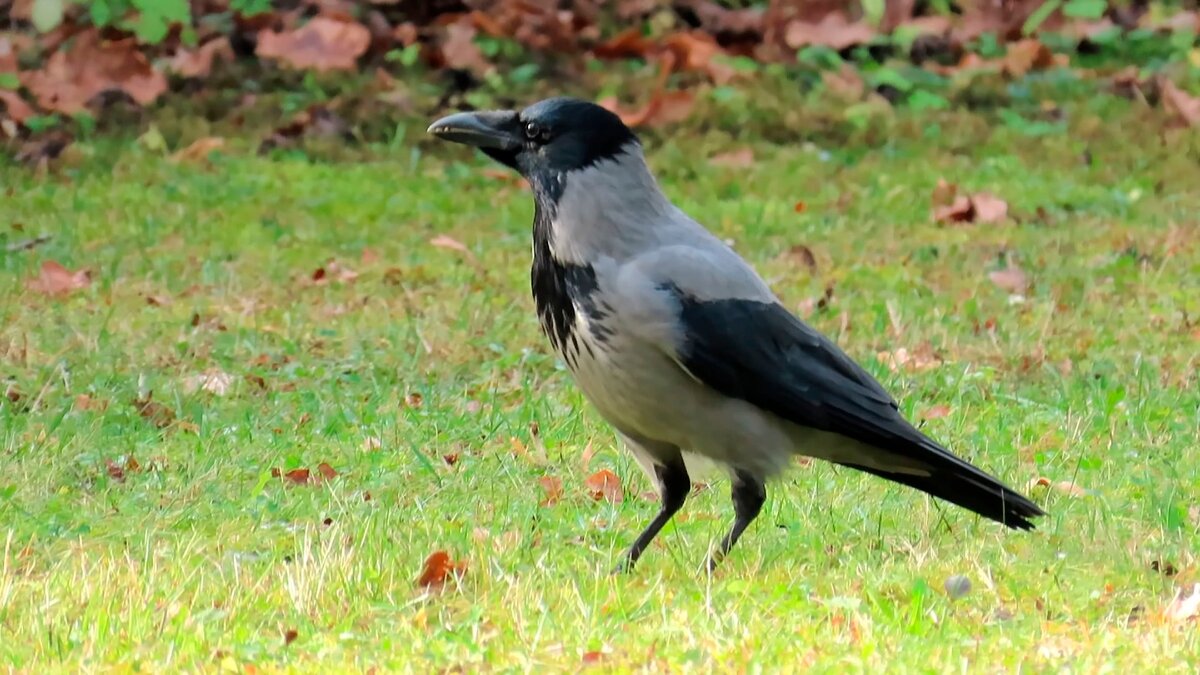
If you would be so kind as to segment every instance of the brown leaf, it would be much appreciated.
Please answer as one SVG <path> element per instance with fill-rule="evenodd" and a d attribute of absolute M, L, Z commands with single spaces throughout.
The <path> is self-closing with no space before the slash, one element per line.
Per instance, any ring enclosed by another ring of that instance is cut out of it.
<path fill-rule="evenodd" d="M 446 67 L 453 69 L 468 71 L 481 76 L 489 70 L 490 66 L 479 47 L 474 41 L 477 30 L 468 18 L 446 25 L 445 34 L 440 46 L 442 59 Z"/>
<path fill-rule="evenodd" d="M 1200 616 L 1200 583 L 1195 583 L 1190 590 L 1185 588 L 1178 591 L 1172 600 L 1163 611 L 1164 619 L 1173 622 L 1181 622 L 1193 620 Z"/>
<path fill-rule="evenodd" d="M 405 396 L 405 406 L 412 408 L 418 408 L 422 406 L 423 402 L 423 396 L 418 392 L 411 392 Z"/>
<path fill-rule="evenodd" d="M 942 364 L 942 359 L 937 356 L 929 345 L 925 344 L 910 353 L 908 349 L 901 347 L 891 352 L 881 351 L 877 353 L 877 358 L 894 372 L 905 370 L 912 372 L 920 372 L 934 368 Z"/>
<path fill-rule="evenodd" d="M 563 495 L 563 488 L 561 479 L 553 476 L 541 476 L 538 481 L 545 493 L 545 498 L 539 503 L 543 506 L 550 506 L 555 504 L 560 500 Z"/>
<path fill-rule="evenodd" d="M 106 460 L 106 470 L 109 477 L 118 482 L 124 482 L 126 478 L 126 473 L 124 467 L 110 459 Z"/>
<path fill-rule="evenodd" d="M 167 81 L 162 73 L 154 69 L 147 57 L 139 50 L 134 38 L 112 41 L 102 40 L 96 29 L 87 29 L 76 35 L 70 48 L 55 51 L 41 70 L 24 72 L 21 76 L 22 83 L 34 94 L 40 108 L 70 114 L 84 112 L 89 101 L 101 93 L 112 90 L 122 91 L 140 105 L 149 105 L 167 90 Z"/>
<path fill-rule="evenodd" d="M 974 205 L 971 201 L 970 197 L 964 195 L 956 197 L 949 205 L 934 208 L 934 220 L 941 223 L 968 223 L 973 222 L 975 215 Z"/>
<path fill-rule="evenodd" d="M 798 214 L 803 213 L 807 210 L 807 204 L 802 200 L 798 200 L 793 207 L 793 211 Z"/>
<path fill-rule="evenodd" d="M 298 637 L 298 631 L 295 629 L 286 629 L 283 634 L 285 645 L 289 645 L 295 641 Z"/>
<path fill-rule="evenodd" d="M 944 405 L 935 405 L 926 410 L 921 416 L 922 419 L 928 420 L 944 418 L 951 414 L 951 407 Z"/>
<path fill-rule="evenodd" d="M 163 294 L 147 294 L 145 297 L 147 305 L 155 307 L 165 307 L 174 304 L 170 296 Z"/>
<path fill-rule="evenodd" d="M 229 39 L 222 36 L 209 41 L 194 50 L 180 48 L 166 64 L 168 70 L 186 78 L 205 78 L 210 74 L 214 63 L 218 57 L 227 62 L 233 62 L 235 58 Z"/>
<path fill-rule="evenodd" d="M 134 407 L 138 411 L 139 415 L 159 428 L 165 428 L 171 425 L 175 420 L 175 413 L 168 407 L 151 399 L 149 395 L 144 399 L 136 398 L 133 402 Z"/>
<path fill-rule="evenodd" d="M 359 274 L 331 258 L 324 266 L 318 268 L 311 273 L 310 278 L 313 284 L 319 286 L 328 284 L 334 282 L 345 283 L 352 282 L 358 278 Z"/>
<path fill-rule="evenodd" d="M 866 84 L 855 68 L 849 64 L 843 63 L 839 70 L 824 70 L 821 75 L 822 81 L 826 88 L 836 97 L 847 102 L 857 102 L 862 100 L 866 90 Z"/>
<path fill-rule="evenodd" d="M 788 47 L 795 49 L 813 45 L 824 46 L 840 51 L 847 48 L 868 42 L 875 37 L 875 30 L 864 21 L 849 21 L 844 13 L 838 11 L 827 13 L 820 21 L 815 23 L 801 19 L 794 20 L 789 23 L 784 34 L 784 40 Z"/>
<path fill-rule="evenodd" d="M 672 33 L 661 40 L 662 48 L 671 52 L 674 57 L 672 64 L 677 70 L 703 72 L 715 83 L 719 85 L 728 83 L 736 75 L 736 71 L 730 65 L 721 62 L 715 58 L 725 53 L 711 36 L 699 31 Z"/>
<path fill-rule="evenodd" d="M 1043 44 L 1035 38 L 1029 38 L 1007 44 L 1005 54 L 1001 62 L 1002 70 L 1011 77 L 1018 78 L 1034 70 L 1041 70 L 1056 65 L 1055 55 Z"/>
<path fill-rule="evenodd" d="M 473 257 L 472 253 L 466 245 L 454 238 L 443 234 L 439 234 L 430 240 L 430 244 L 436 247 L 454 251 L 461 253 L 469 257 Z"/>
<path fill-rule="evenodd" d="M 1160 77 L 1158 82 L 1162 105 L 1167 112 L 1177 118 L 1186 125 L 1194 127 L 1200 127 L 1200 97 L 1192 96 L 1180 89 L 1170 80 L 1165 77 Z"/>
<path fill-rule="evenodd" d="M 985 192 L 981 192 L 971 195 L 970 199 L 974 212 L 974 222 L 989 224 L 1002 222 L 1007 218 L 1008 210 L 1007 202 L 993 194 Z"/>
<path fill-rule="evenodd" d="M 456 452 L 450 452 L 442 455 L 443 460 L 447 465 L 452 467 L 456 465 L 460 458 L 460 453 Z"/>
<path fill-rule="evenodd" d="M 603 659 L 603 653 L 599 651 L 588 651 L 583 654 L 581 658 L 583 663 L 589 665 L 600 663 Z"/>
<path fill-rule="evenodd" d="M 947 206 L 954 203 L 957 193 L 957 185 L 952 183 L 947 182 L 944 178 L 939 178 L 938 182 L 932 192 L 931 197 L 932 206 L 935 208 Z"/>
<path fill-rule="evenodd" d="M 752 149 L 746 147 L 718 154 L 711 157 L 708 160 L 711 165 L 729 168 L 747 168 L 753 166 L 755 162 L 755 157 Z"/>
<path fill-rule="evenodd" d="M 206 161 L 211 153 L 224 147 L 226 139 L 218 137 L 203 137 L 193 142 L 186 147 L 176 152 L 170 157 L 171 161 L 178 162 L 191 162 Z"/>
<path fill-rule="evenodd" d="M 53 259 L 42 263 L 38 277 L 28 280 L 26 285 L 30 290 L 51 296 L 65 296 L 90 286 L 91 280 L 90 272 L 86 269 L 72 272 Z"/>
<path fill-rule="evenodd" d="M 598 103 L 618 115 L 628 127 L 652 127 L 673 124 L 684 120 L 690 115 L 695 103 L 694 93 L 688 91 L 663 91 L 655 95 L 641 110 L 633 111 L 623 110 L 614 98 L 607 98 Z"/>
<path fill-rule="evenodd" d="M 365 53 L 370 43 L 370 31 L 359 23 L 320 14 L 299 28 L 282 32 L 267 30 L 259 32 L 256 53 L 259 57 L 277 60 L 292 68 L 317 70 L 321 72 L 335 70 L 355 70 L 358 58 Z"/>
<path fill-rule="evenodd" d="M 95 398 L 87 394 L 78 394 L 74 401 L 73 408 L 82 411 L 91 411 L 102 412 L 107 409 L 109 403 L 105 400 Z"/>
<path fill-rule="evenodd" d="M 785 254 L 786 258 L 793 263 L 804 267 L 813 273 L 817 273 L 818 264 L 814 253 L 809 247 L 803 244 L 797 244 L 790 247 Z"/>
<path fill-rule="evenodd" d="M 593 499 L 598 501 L 602 499 L 614 504 L 620 504 L 623 500 L 623 490 L 619 478 L 611 471 L 607 469 L 601 469 L 587 478 L 585 482 L 585 486 Z"/>
<path fill-rule="evenodd" d="M 294 484 L 301 485 L 308 483 L 311 475 L 310 470 L 306 468 L 298 468 L 283 472 L 280 469 L 276 468 L 272 470 L 272 477 L 282 477 Z"/>
<path fill-rule="evenodd" d="M 18 93 L 14 91 L 4 89 L 0 89 L 0 104 L 3 104 L 7 116 L 18 124 L 22 124 L 28 119 L 36 114 L 32 107 L 30 107 Z"/>
<path fill-rule="evenodd" d="M 1031 491 L 1034 487 L 1046 487 L 1053 490 L 1072 497 L 1079 497 L 1086 496 L 1089 492 L 1070 481 L 1054 481 L 1044 476 L 1040 476 L 1031 480 L 1027 486 L 1027 491 Z"/>
<path fill-rule="evenodd" d="M 325 462 L 321 462 L 318 466 L 318 471 L 324 480 L 332 480 L 338 475 L 337 471 L 329 464 Z"/>
<path fill-rule="evenodd" d="M 1024 271 L 1011 262 L 1006 269 L 992 271 L 988 273 L 988 278 L 998 287 L 1003 290 L 1013 294 L 1019 294 L 1027 290 L 1030 281 Z"/>
<path fill-rule="evenodd" d="M 19 59 L 17 46 L 10 35 L 6 34 L 0 34 L 0 73 L 17 73 L 19 69 Z"/>
<path fill-rule="evenodd" d="M 433 589 L 442 587 L 450 574 L 460 578 L 466 571 L 467 567 L 465 562 L 454 562 L 446 551 L 440 550 L 429 555 L 424 564 L 422 572 L 418 580 L 418 585 L 423 588 Z"/>

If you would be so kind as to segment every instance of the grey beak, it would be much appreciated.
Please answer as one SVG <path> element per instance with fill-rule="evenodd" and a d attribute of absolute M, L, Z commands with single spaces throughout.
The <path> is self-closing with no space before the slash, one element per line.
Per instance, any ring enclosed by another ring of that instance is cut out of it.
<path fill-rule="evenodd" d="M 488 111 L 484 112 L 466 112 L 449 115 L 436 121 L 428 128 L 427 132 L 443 140 L 469 145 L 480 148 L 508 151 L 518 148 L 521 144 L 521 139 L 516 134 L 517 113 L 513 111 Z"/>

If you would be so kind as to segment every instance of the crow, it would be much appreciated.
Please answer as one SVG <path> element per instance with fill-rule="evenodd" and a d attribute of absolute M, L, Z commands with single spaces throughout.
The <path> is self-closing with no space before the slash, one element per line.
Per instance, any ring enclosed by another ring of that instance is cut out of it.
<path fill-rule="evenodd" d="M 692 486 L 684 456 L 695 453 L 724 467 L 730 475 L 735 518 L 731 529 L 707 559 L 708 570 L 715 569 L 758 515 L 766 499 L 766 481 L 780 473 L 795 454 L 818 458 L 909 486 L 1016 529 L 1033 529 L 1031 518 L 1046 514 L 1028 499 L 946 449 L 906 421 L 885 388 L 835 344 L 788 311 L 748 263 L 664 196 L 647 165 L 640 141 L 618 116 L 597 104 L 570 98 L 551 98 L 517 111 L 461 112 L 435 121 L 427 131 L 437 138 L 476 147 L 491 158 L 521 174 L 531 185 L 534 201 L 531 286 L 541 328 L 587 398 L 616 431 L 659 490 L 661 510 L 629 548 L 615 571 L 631 570 L 653 539 L 684 503 Z"/>

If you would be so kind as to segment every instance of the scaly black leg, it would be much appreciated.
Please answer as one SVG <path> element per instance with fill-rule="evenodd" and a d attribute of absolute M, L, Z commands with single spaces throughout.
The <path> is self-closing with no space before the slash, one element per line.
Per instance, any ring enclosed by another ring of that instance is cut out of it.
<path fill-rule="evenodd" d="M 671 463 L 655 465 L 655 470 L 660 488 L 661 506 L 659 512 L 628 550 L 623 560 L 612 572 L 617 573 L 631 570 L 650 543 L 672 517 L 683 505 L 691 488 L 690 478 L 681 457 L 677 457 Z"/>
<path fill-rule="evenodd" d="M 735 510 L 735 520 L 731 529 L 721 543 L 719 549 L 710 556 L 707 563 L 708 570 L 712 573 L 760 512 L 766 497 L 765 485 L 761 479 L 738 470 L 732 485 L 732 498 Z"/>

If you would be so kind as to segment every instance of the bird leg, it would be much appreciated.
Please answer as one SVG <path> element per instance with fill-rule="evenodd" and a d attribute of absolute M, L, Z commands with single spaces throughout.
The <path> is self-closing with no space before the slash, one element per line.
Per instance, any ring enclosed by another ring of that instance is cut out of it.
<path fill-rule="evenodd" d="M 616 573 L 630 571 L 651 542 L 666 524 L 683 505 L 691 488 L 689 475 L 681 457 L 677 457 L 667 464 L 656 464 L 654 468 L 660 488 L 661 506 L 658 513 L 627 551 L 622 561 L 612 572 Z"/>
<path fill-rule="evenodd" d="M 762 480 L 745 472 L 737 471 L 733 480 L 731 492 L 735 510 L 735 520 L 731 529 L 721 543 L 719 549 L 711 554 L 707 562 L 707 568 L 711 574 L 725 557 L 744 532 L 759 514 L 766 498 L 765 486 Z"/>

